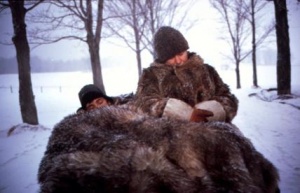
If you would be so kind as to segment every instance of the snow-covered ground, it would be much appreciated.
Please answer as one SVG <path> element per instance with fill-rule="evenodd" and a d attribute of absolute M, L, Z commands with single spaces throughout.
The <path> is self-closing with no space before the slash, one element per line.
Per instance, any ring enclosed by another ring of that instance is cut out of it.
<path fill-rule="evenodd" d="M 32 74 L 32 79 L 36 103 L 38 111 L 40 126 L 37 131 L 36 129 L 22 124 L 7 137 L 8 128 L 21 123 L 21 116 L 19 111 L 18 94 L 18 79 L 17 75 L 0 75 L 0 93 L 1 97 L 0 104 L 1 111 L 0 116 L 0 193 L 35 193 L 38 191 L 37 176 L 37 171 L 53 126 L 67 115 L 76 111 L 79 106 L 79 102 L 77 94 L 79 90 L 83 85 L 91 83 L 92 78 L 90 73 L 66 73 Z M 274 100 L 270 102 L 263 101 L 254 96 L 250 97 L 248 95 L 252 93 L 259 93 L 267 99 L 271 99 L 275 96 L 275 92 L 269 92 L 251 88 L 252 82 L 252 73 L 251 66 L 243 65 L 241 68 L 242 89 L 235 89 L 236 85 L 236 78 L 234 70 L 230 69 L 226 70 L 217 69 L 224 81 L 230 85 L 232 91 L 238 98 L 240 102 L 238 114 L 233 122 L 241 129 L 245 136 L 251 139 L 257 149 L 267 157 L 279 170 L 281 179 L 280 184 L 281 191 L 284 193 L 300 193 L 300 187 L 300 97 L 296 98 L 283 101 L 279 100 Z M 106 86 L 106 92 L 110 95 L 115 95 L 129 93 L 135 91 L 137 80 L 135 70 L 115 68 L 108 68 L 104 70 L 104 82 Z M 262 89 L 272 88 L 276 87 L 276 66 L 258 66 L 258 82 Z M 300 66 L 292 66 L 292 93 L 300 96 Z"/>

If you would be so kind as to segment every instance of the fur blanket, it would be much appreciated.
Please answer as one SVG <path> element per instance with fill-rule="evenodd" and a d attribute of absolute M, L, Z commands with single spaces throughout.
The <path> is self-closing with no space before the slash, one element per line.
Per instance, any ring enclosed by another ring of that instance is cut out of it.
<path fill-rule="evenodd" d="M 38 173 L 38 179 L 41 188 L 40 193 L 97 193 L 103 192 L 107 193 L 130 192 L 163 193 L 216 192 L 243 192 L 248 193 L 279 192 L 278 185 L 279 176 L 276 169 L 263 155 L 256 151 L 250 141 L 246 138 L 231 124 L 217 122 L 201 123 L 195 123 L 164 118 L 155 118 L 133 112 L 128 110 L 110 106 L 82 114 L 71 115 L 65 118 L 55 126 L 49 140 L 45 154 L 41 161 Z"/>

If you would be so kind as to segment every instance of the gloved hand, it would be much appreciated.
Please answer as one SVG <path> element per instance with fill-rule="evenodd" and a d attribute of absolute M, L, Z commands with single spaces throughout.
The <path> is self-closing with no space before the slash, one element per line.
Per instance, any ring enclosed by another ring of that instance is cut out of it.
<path fill-rule="evenodd" d="M 226 119 L 226 113 L 224 109 L 224 108 L 221 103 L 215 100 L 210 100 L 208 101 L 204 101 L 199 103 L 194 106 L 194 108 L 199 109 L 211 111 L 213 114 L 213 116 L 208 117 L 207 120 L 210 121 L 225 121 Z"/>
<path fill-rule="evenodd" d="M 190 121 L 197 122 L 205 122 L 209 121 L 207 119 L 207 117 L 209 117 L 214 115 L 213 112 L 207 110 L 201 109 L 197 109 L 195 108 L 192 113 L 190 119 Z"/>

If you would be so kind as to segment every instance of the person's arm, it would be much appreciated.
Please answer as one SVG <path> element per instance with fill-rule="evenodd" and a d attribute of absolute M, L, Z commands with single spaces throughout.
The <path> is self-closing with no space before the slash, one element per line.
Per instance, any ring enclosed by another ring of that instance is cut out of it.
<path fill-rule="evenodd" d="M 159 80 L 151 70 L 147 69 L 143 71 L 143 73 L 139 81 L 137 90 L 136 95 L 135 106 L 140 110 L 144 112 L 153 116 L 160 117 L 169 117 L 182 120 L 193 121 L 200 121 L 199 117 L 206 121 L 206 117 L 211 116 L 204 113 L 202 113 L 206 111 L 194 111 L 195 109 L 188 104 L 183 101 L 178 99 L 165 97 L 161 94 L 161 90 L 159 84 Z"/>
<path fill-rule="evenodd" d="M 215 84 L 215 95 L 212 99 L 220 103 L 225 111 L 225 121 L 227 122 L 231 122 L 233 118 L 234 118 L 237 112 L 238 108 L 238 99 L 231 93 L 229 88 L 227 84 L 225 84 L 217 72 L 214 68 L 208 65 L 207 64 L 209 71 L 210 75 Z"/>
<path fill-rule="evenodd" d="M 159 87 L 159 81 L 158 79 L 152 71 L 151 69 L 144 69 L 142 74 L 139 80 L 135 98 L 135 103 L 136 107 L 144 112 L 153 116 L 160 117 L 162 116 L 165 107 L 168 100 L 169 99 L 162 96 Z"/>
<path fill-rule="evenodd" d="M 150 115 L 158 117 L 170 117 L 183 120 L 189 120 L 193 112 L 193 108 L 186 103 L 180 100 L 173 98 L 166 97 L 162 94 L 159 82 L 160 81 L 155 74 L 151 69 L 145 69 L 139 81 L 137 90 L 136 95 L 135 106 L 140 110 Z"/>

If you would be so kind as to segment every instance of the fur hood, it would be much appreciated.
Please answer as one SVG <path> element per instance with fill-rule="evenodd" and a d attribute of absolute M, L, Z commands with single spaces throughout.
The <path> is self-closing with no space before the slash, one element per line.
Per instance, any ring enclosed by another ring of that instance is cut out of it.
<path fill-rule="evenodd" d="M 206 101 L 214 100 L 220 103 L 225 112 L 225 118 L 226 122 L 230 122 L 236 115 L 238 107 L 238 100 L 230 91 L 229 87 L 222 80 L 214 68 L 209 65 L 204 63 L 202 58 L 194 53 L 189 53 L 189 58 L 187 62 L 180 66 L 172 66 L 156 62 L 150 65 L 150 67 L 143 70 L 143 73 L 139 81 L 136 96 L 136 105 L 148 114 L 159 117 L 163 115 L 165 106 L 170 98 L 181 100 L 189 105 L 193 108 L 197 104 Z"/>
<path fill-rule="evenodd" d="M 116 107 L 111 106 L 90 111 L 86 113 L 68 116 L 55 126 L 49 140 L 45 154 L 41 162 L 38 172 L 38 181 L 41 186 L 41 193 L 80 193 L 104 192 L 111 193 L 149 192 L 156 193 L 181 193 L 204 192 L 202 193 L 227 192 L 268 193 L 276 192 L 279 178 L 276 168 L 253 147 L 250 141 L 246 138 L 231 124 L 217 122 L 203 123 L 194 123 L 165 118 L 155 118 Z"/>

